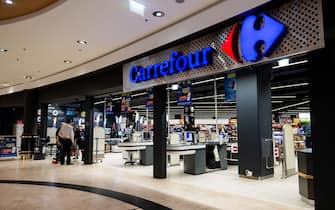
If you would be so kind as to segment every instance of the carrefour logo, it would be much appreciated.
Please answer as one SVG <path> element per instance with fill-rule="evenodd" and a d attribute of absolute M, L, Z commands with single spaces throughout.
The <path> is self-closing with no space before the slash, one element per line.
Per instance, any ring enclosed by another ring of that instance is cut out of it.
<path fill-rule="evenodd" d="M 268 56 L 273 49 L 284 33 L 285 27 L 283 24 L 269 16 L 263 13 L 258 16 L 250 16 L 246 17 L 242 24 L 236 23 L 232 28 L 230 32 L 225 40 L 222 45 L 221 48 L 230 58 L 237 62 L 241 62 L 242 59 L 249 62 L 254 62 L 260 59 L 260 58 Z M 240 52 L 238 49 L 238 42 L 240 45 Z M 264 49 L 262 49 L 262 45 L 264 45 Z M 241 55 L 238 53 L 241 52 Z"/>
<path fill-rule="evenodd" d="M 212 63 L 212 58 L 213 48 L 209 46 L 208 47 L 201 49 L 201 51 L 196 50 L 194 53 L 189 53 L 186 55 L 176 51 L 170 52 L 170 56 L 168 61 L 164 61 L 144 67 L 135 65 L 130 68 L 129 78 L 132 83 L 137 83 L 173 74 L 185 71 L 191 69 L 198 68 Z"/>
<path fill-rule="evenodd" d="M 263 13 L 258 16 L 250 16 L 246 17 L 242 24 L 238 23 L 234 25 L 226 38 L 223 42 L 221 48 L 230 58 L 237 62 L 241 62 L 244 60 L 250 62 L 254 62 L 260 59 L 260 58 L 268 56 L 284 33 L 285 27 L 283 24 Z M 186 54 L 185 55 L 176 51 L 171 52 L 168 60 L 145 66 L 146 67 L 135 65 L 129 69 L 129 80 L 133 83 L 138 83 L 154 79 L 205 66 L 212 63 L 212 55 L 214 50 L 210 45 L 200 50 Z"/>

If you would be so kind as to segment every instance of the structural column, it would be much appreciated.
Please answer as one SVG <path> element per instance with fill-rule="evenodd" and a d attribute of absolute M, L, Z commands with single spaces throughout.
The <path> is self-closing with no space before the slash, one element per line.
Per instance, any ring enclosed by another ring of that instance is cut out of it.
<path fill-rule="evenodd" d="M 36 91 L 34 90 L 25 90 L 24 93 L 24 131 L 22 136 L 21 149 L 21 154 L 22 158 L 31 158 L 31 156 L 34 150 L 35 141 L 37 134 L 37 123 L 36 125 L 37 119 L 38 99 L 38 95 Z"/>
<path fill-rule="evenodd" d="M 165 85 L 161 85 L 153 88 L 154 100 L 154 132 L 153 141 L 154 145 L 153 158 L 153 178 L 166 178 L 166 156 L 167 132 L 166 113 L 167 93 Z"/>
<path fill-rule="evenodd" d="M 272 116 L 271 93 L 271 73 L 272 69 L 265 65 L 257 69 L 248 70 L 237 72 L 237 120 L 238 134 L 239 166 L 239 175 L 244 176 L 249 176 L 254 178 L 261 179 L 269 176 L 273 176 L 274 172 L 272 167 L 273 165 L 272 129 Z"/>
<path fill-rule="evenodd" d="M 313 161 L 314 185 L 315 209 L 319 210 L 330 209 L 334 204 L 334 197 L 333 193 L 334 189 L 334 175 L 331 171 L 331 169 L 334 164 L 334 152 L 333 135 L 334 125 L 331 120 L 335 118 L 335 113 L 334 109 L 335 105 L 334 101 L 332 97 L 334 94 L 334 78 L 332 73 L 332 69 L 335 64 L 335 35 L 334 37 L 335 26 L 334 22 L 335 14 L 332 7 L 332 2 L 323 0 L 323 7 L 324 34 L 325 42 L 325 48 L 320 50 L 311 52 L 308 54 L 308 58 L 310 78 L 310 102 L 311 124 L 312 150 Z M 325 65 L 331 67 L 325 69 Z"/>
<path fill-rule="evenodd" d="M 93 132 L 94 124 L 93 120 L 94 114 L 94 110 L 93 97 L 89 96 L 88 98 L 87 96 L 83 106 L 85 113 L 85 135 L 84 152 L 83 157 L 84 155 L 84 164 L 92 164 L 93 162 Z"/>
<path fill-rule="evenodd" d="M 46 139 L 47 135 L 47 130 L 48 114 L 48 105 L 47 103 L 43 103 L 40 105 L 41 109 L 41 113 L 40 130 L 40 137 Z"/>

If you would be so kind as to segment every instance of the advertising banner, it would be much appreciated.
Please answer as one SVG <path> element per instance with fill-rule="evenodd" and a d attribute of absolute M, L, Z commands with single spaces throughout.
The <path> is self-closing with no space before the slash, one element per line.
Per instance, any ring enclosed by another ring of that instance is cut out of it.
<path fill-rule="evenodd" d="M 177 99 L 177 105 L 180 106 L 187 106 L 192 104 L 192 84 L 189 82 L 185 83 L 183 83 L 179 85 Z"/>
<path fill-rule="evenodd" d="M 0 158 L 5 157 L 16 157 L 17 155 L 17 151 L 16 138 L 14 135 L 13 137 L 9 136 L 2 136 L 4 137 L 0 137 Z"/>
<path fill-rule="evenodd" d="M 146 107 L 149 109 L 153 109 L 154 105 L 154 93 L 153 95 L 152 90 L 150 90 L 147 95 Z"/>
<path fill-rule="evenodd" d="M 131 112 L 130 102 L 131 100 L 131 96 L 130 95 L 122 97 L 121 106 L 121 112 L 122 112 L 126 113 Z"/>
<path fill-rule="evenodd" d="M 108 97 L 105 97 L 105 111 L 106 115 L 114 114 L 113 113 L 113 107 L 114 109 L 112 99 L 109 95 Z"/>
<path fill-rule="evenodd" d="M 225 96 L 224 100 L 227 101 L 235 101 L 236 99 L 236 75 L 234 74 L 227 74 L 225 78 L 224 79 L 224 92 Z"/>

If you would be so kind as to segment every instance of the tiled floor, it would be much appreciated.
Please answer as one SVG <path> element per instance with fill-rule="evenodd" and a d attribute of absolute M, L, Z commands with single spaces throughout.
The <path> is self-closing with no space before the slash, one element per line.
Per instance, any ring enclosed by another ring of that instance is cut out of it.
<path fill-rule="evenodd" d="M 297 175 L 283 180 L 277 172 L 275 177 L 261 181 L 257 181 L 237 177 L 237 166 L 229 166 L 228 170 L 217 171 L 195 176 L 183 173 L 182 166 L 168 167 L 168 179 L 152 179 L 152 166 L 124 166 L 121 153 L 112 153 L 106 155 L 102 163 L 90 165 L 82 165 L 78 162 L 70 166 L 53 165 L 50 160 L 34 161 L 30 160 L 22 161 L 0 161 L 0 180 L 8 179 L 13 180 L 29 180 L 59 182 L 98 187 L 137 196 L 163 205 L 173 209 L 253 209 L 257 210 L 282 209 L 312 209 L 314 208 L 301 201 L 298 191 Z M 67 189 L 39 186 L 7 184 L 0 184 L 1 192 L 6 192 L 4 196 L 0 196 L 0 209 L 20 209 L 24 206 L 28 209 L 45 209 L 46 205 L 51 209 L 104 209 L 108 206 L 113 206 L 113 209 L 132 209 L 136 208 L 130 204 L 111 198 L 90 193 Z"/>

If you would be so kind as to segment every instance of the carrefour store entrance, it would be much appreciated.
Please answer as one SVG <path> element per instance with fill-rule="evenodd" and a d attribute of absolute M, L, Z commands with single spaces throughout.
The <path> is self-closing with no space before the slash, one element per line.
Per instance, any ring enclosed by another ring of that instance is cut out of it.
<path fill-rule="evenodd" d="M 308 113 L 308 82 L 297 78 L 296 82 L 284 81 L 286 75 L 303 73 L 308 55 L 305 53 L 323 47 L 322 31 L 311 30 L 302 35 L 303 43 L 295 39 L 301 35 L 295 29 L 297 25 L 303 24 L 300 19 L 288 19 L 285 12 L 292 12 L 297 13 L 297 18 L 303 16 L 305 8 L 295 9 L 293 1 L 282 5 L 277 8 L 241 18 L 235 22 L 209 34 L 140 59 L 129 62 L 123 66 L 123 84 L 124 92 L 131 92 L 148 89 L 153 105 L 153 177 L 158 178 L 166 178 L 169 174 L 170 166 L 183 162 L 183 173 L 207 176 L 210 169 L 219 170 L 225 169 L 232 165 L 239 176 L 254 179 L 266 179 L 274 176 L 276 166 L 284 154 L 291 162 L 284 162 L 285 168 L 283 178 L 297 173 L 295 148 L 302 149 L 305 145 L 292 141 L 294 139 L 303 143 L 302 137 L 292 137 L 300 130 L 297 118 L 300 112 Z M 290 148 L 278 145 L 282 140 L 280 136 L 273 137 L 273 128 L 278 130 L 281 122 L 290 124 L 288 130 L 281 131 L 284 139 L 291 133 Z M 310 18 L 310 25 L 320 25 L 316 28 L 323 28 L 318 18 Z M 286 87 L 303 88 L 292 95 L 285 91 Z M 148 111 L 137 109 L 142 113 Z M 278 92 L 284 95 L 274 95 Z M 316 3 L 313 7 L 321 6 Z M 304 4 L 311 4 L 307 0 Z"/>

